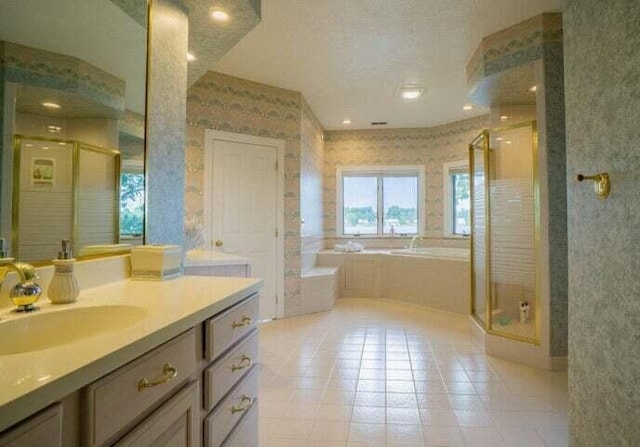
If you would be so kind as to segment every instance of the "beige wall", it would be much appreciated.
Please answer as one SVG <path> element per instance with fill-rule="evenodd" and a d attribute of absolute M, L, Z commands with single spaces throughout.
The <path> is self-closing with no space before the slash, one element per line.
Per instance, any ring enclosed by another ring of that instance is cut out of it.
<path fill-rule="evenodd" d="M 443 164 L 448 162 L 468 159 L 468 145 L 489 123 L 488 115 L 430 128 L 339 131 L 329 131 L 325 133 L 324 192 L 324 229 L 327 247 L 331 247 L 335 244 L 336 230 L 336 169 L 341 166 L 368 165 L 424 165 L 426 169 L 426 190 L 425 199 L 426 215 L 424 235 L 432 240 L 433 245 L 443 244 L 454 246 L 467 246 L 469 241 L 461 240 L 444 241 Z M 377 242 L 365 240 L 365 244 L 373 244 Z"/>

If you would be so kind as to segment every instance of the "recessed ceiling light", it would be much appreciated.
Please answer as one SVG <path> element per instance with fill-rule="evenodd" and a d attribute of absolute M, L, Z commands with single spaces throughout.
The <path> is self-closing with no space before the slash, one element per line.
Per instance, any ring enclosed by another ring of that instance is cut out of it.
<path fill-rule="evenodd" d="M 418 86 L 414 85 L 404 85 L 399 88 L 398 93 L 399 96 L 404 99 L 416 99 L 422 96 L 424 89 Z"/>
<path fill-rule="evenodd" d="M 47 108 L 56 109 L 60 109 L 61 107 L 61 105 L 56 103 L 50 102 L 43 102 L 42 105 L 43 106 Z"/>
<path fill-rule="evenodd" d="M 503 121 L 505 121 L 509 119 L 509 116 L 505 115 L 501 115 L 503 116 L 500 116 L 500 120 Z"/>
<path fill-rule="evenodd" d="M 507 139 L 506 144 L 512 144 L 512 141 L 508 140 Z"/>
<path fill-rule="evenodd" d="M 501 141 L 504 139 L 502 137 L 498 137 L 497 136 L 496 141 Z"/>
<path fill-rule="evenodd" d="M 532 92 L 536 92 L 537 90 L 537 85 L 534 85 L 528 89 L 530 90 L 528 91 Z"/>
<path fill-rule="evenodd" d="M 197 58 L 193 53 L 189 52 L 187 52 L 187 60 L 188 62 L 192 62 L 196 60 L 197 60 Z"/>
<path fill-rule="evenodd" d="M 64 142 L 58 142 L 58 144 L 62 146 L 66 146 L 66 143 Z"/>
<path fill-rule="evenodd" d="M 33 144 L 30 143 L 26 143 L 25 146 L 28 147 L 33 147 Z"/>
<path fill-rule="evenodd" d="M 348 125 L 352 124 L 352 121 L 349 119 L 344 119 L 342 122 L 343 125 Z"/>
<path fill-rule="evenodd" d="M 54 125 L 47 125 L 46 128 L 47 131 L 51 133 L 58 133 L 62 131 L 62 127 Z"/>
<path fill-rule="evenodd" d="M 463 108 L 463 110 L 468 111 L 473 109 L 473 106 L 471 105 L 464 105 Z"/>
<path fill-rule="evenodd" d="M 40 149 L 44 150 L 48 150 L 50 148 L 48 146 L 44 146 Z"/>
<path fill-rule="evenodd" d="M 214 9 L 211 13 L 211 16 L 215 21 L 220 22 L 226 22 L 230 20 L 230 15 L 226 12 L 222 10 L 218 9 Z"/>

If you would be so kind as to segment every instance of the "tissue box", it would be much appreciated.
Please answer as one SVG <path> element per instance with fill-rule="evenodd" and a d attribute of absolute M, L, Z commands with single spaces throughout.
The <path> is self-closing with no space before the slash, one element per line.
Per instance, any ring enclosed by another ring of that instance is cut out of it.
<path fill-rule="evenodd" d="M 182 251 L 180 246 L 174 245 L 146 245 L 135 247 L 131 251 L 131 257 L 132 269 L 131 278 L 142 280 L 162 280 L 177 277 L 182 274 Z"/>

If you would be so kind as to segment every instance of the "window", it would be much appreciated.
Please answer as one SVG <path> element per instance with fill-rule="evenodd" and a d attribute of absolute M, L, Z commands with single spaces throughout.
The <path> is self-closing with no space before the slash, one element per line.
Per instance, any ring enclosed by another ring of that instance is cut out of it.
<path fill-rule="evenodd" d="M 410 167 L 349 167 L 339 168 L 337 173 L 338 187 L 338 234 L 343 236 L 354 235 L 386 236 L 395 235 L 416 235 L 422 227 L 423 217 L 422 203 L 424 178 L 424 169 L 421 165 Z"/>
<path fill-rule="evenodd" d="M 470 207 L 470 182 L 469 178 L 468 161 L 464 161 L 454 162 L 445 164 L 444 169 L 444 201 L 446 209 L 445 216 L 445 236 L 465 236 L 469 235 L 471 230 Z"/>

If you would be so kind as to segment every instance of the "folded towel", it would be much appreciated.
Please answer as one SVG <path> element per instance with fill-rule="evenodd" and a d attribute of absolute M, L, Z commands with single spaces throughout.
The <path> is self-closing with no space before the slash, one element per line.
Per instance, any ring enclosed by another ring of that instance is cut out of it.
<path fill-rule="evenodd" d="M 336 244 L 334 247 L 334 251 L 339 252 L 358 252 L 363 250 L 364 246 L 359 243 L 349 242 L 346 244 Z"/>

